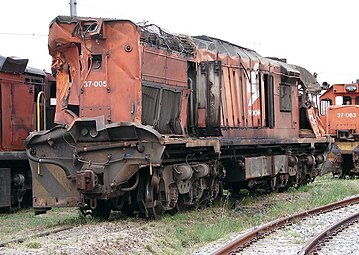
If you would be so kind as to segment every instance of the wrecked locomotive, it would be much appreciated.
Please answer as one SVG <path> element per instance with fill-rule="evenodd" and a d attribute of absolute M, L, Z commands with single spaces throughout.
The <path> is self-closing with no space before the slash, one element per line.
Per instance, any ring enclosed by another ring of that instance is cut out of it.
<path fill-rule="evenodd" d="M 11 57 L 6 57 L 0 56 L 0 101 L 1 99 L 0 109 L 1 114 L 0 127 L 0 211 L 8 211 L 16 208 L 30 206 L 32 201 L 31 186 L 31 171 L 23 142 L 30 132 L 36 130 L 36 103 L 39 94 L 43 108 L 43 97 L 45 89 L 50 89 L 51 83 L 55 89 L 55 81 L 52 76 L 38 69 L 27 67 L 28 60 Z M 45 114 L 50 114 L 47 119 L 51 122 L 51 110 Z M 40 116 L 44 116 L 42 110 Z M 43 123 L 41 128 L 45 127 Z"/>
<path fill-rule="evenodd" d="M 315 111 L 306 104 L 307 94 L 320 92 L 320 87 L 315 78 L 305 69 L 274 58 L 264 58 L 254 51 L 208 36 L 187 36 L 170 34 L 153 25 L 137 25 L 127 20 L 68 17 L 60 16 L 51 21 L 49 33 L 49 51 L 53 58 L 53 69 L 56 73 L 57 85 L 56 111 L 55 122 L 61 124 L 50 130 L 32 133 L 25 141 L 33 176 L 33 205 L 36 213 L 41 213 L 53 207 L 77 206 L 96 217 L 108 218 L 111 210 L 119 210 L 126 214 L 141 213 L 147 217 L 155 217 L 165 211 L 176 211 L 186 207 L 207 204 L 218 196 L 224 187 L 235 193 L 241 188 L 255 189 L 261 187 L 275 190 L 308 183 L 316 177 L 325 158 L 325 152 L 332 139 L 324 136 L 323 128 L 319 125 Z"/>
<path fill-rule="evenodd" d="M 341 178 L 359 176 L 359 124 L 357 119 L 359 116 L 359 84 L 357 80 L 357 83 L 345 84 L 334 84 L 328 88 L 320 97 L 320 117 L 326 129 L 326 133 L 333 137 L 336 141 L 333 144 L 331 152 L 328 155 L 328 161 L 331 168 L 330 170 L 334 176 L 337 176 Z"/>

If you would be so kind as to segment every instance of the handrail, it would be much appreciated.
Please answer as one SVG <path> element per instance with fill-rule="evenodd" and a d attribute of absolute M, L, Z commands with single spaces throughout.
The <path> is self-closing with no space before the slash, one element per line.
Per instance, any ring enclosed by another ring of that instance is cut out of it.
<path fill-rule="evenodd" d="M 38 132 L 41 131 L 41 122 L 40 117 L 41 119 L 40 113 L 41 109 L 40 104 L 41 96 L 43 96 L 43 113 L 44 124 L 43 126 L 45 131 L 46 129 L 46 98 L 45 93 L 44 91 L 40 91 L 37 96 L 36 111 L 37 109 L 37 130 Z M 37 166 L 37 171 L 38 175 L 41 175 L 41 170 L 40 163 L 38 163 Z"/>
<path fill-rule="evenodd" d="M 46 98 L 45 93 L 44 91 L 40 91 L 37 96 L 37 102 L 36 106 L 37 110 L 37 131 L 41 131 L 41 126 L 40 113 L 41 109 L 40 104 L 41 96 L 43 96 L 43 115 L 44 124 L 43 126 L 45 131 L 46 129 Z"/>

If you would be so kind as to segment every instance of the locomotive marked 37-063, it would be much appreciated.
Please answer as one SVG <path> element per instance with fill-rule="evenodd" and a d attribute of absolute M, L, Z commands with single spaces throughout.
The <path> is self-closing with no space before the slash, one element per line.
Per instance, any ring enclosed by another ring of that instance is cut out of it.
<path fill-rule="evenodd" d="M 320 97 L 320 117 L 326 128 L 326 133 L 336 140 L 328 157 L 333 175 L 342 178 L 349 176 L 352 177 L 359 175 L 359 120 L 356 118 L 359 117 L 359 84 L 357 80 L 357 83 L 347 84 L 334 84 L 327 89 Z"/>

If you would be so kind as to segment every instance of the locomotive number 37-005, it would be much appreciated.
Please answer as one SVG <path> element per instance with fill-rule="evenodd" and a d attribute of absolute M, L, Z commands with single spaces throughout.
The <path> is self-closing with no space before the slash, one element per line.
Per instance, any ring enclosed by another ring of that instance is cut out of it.
<path fill-rule="evenodd" d="M 105 80 L 97 80 L 93 81 L 85 81 L 83 87 L 85 88 L 96 87 L 94 88 L 99 87 L 107 87 L 107 81 Z"/>

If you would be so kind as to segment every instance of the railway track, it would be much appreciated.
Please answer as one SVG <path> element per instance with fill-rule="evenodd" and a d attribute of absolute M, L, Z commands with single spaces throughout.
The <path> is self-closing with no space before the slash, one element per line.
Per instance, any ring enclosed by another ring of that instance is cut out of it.
<path fill-rule="evenodd" d="M 344 200 L 310 210 L 270 222 L 257 228 L 242 236 L 241 236 L 212 253 L 213 255 L 234 254 L 279 254 L 278 252 L 289 254 L 315 254 L 320 244 L 330 236 L 335 235 L 336 231 L 343 228 L 337 226 L 333 223 L 338 223 L 352 221 L 347 219 L 359 210 L 359 196 L 355 196 Z M 305 231 L 304 236 L 321 236 L 310 241 L 306 244 L 301 240 L 294 244 L 285 240 L 290 232 L 293 235 L 297 235 L 298 231 Z M 307 227 L 297 227 L 303 222 L 307 223 Z M 332 228 L 334 234 L 329 234 Z"/>
<path fill-rule="evenodd" d="M 337 236 L 346 238 L 348 232 L 349 234 L 349 239 L 358 240 L 350 235 L 358 231 L 359 227 L 358 220 L 359 222 L 359 213 L 355 213 L 334 224 L 329 227 L 307 242 L 305 246 L 298 254 L 300 255 L 319 254 L 323 247 L 329 242 L 329 244 L 334 243 L 334 246 L 340 246 L 335 244 L 335 242 L 331 242 L 330 240 Z M 340 233 L 346 229 L 351 227 L 353 231 L 347 231 L 344 235 Z M 329 254 L 325 252 L 321 254 Z M 352 227 L 354 224 L 357 226 Z"/>
<path fill-rule="evenodd" d="M 27 240 L 33 238 L 42 237 L 58 233 L 64 231 L 69 230 L 73 228 L 73 226 L 64 226 L 66 227 L 62 227 L 50 230 L 45 231 L 31 235 L 24 237 L 11 239 L 11 240 L 3 242 L 0 243 L 0 247 L 4 247 L 7 245 L 14 243 L 22 243 Z"/>

